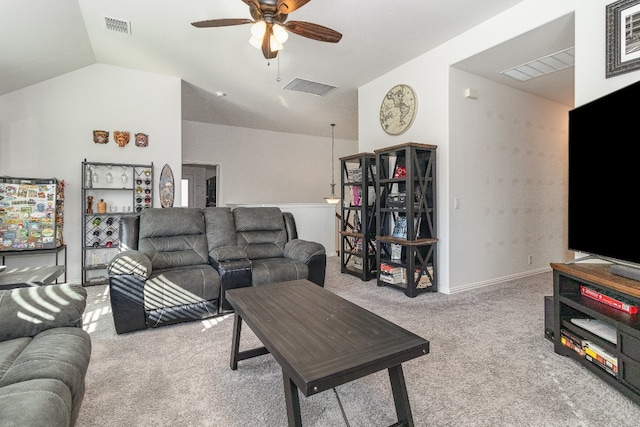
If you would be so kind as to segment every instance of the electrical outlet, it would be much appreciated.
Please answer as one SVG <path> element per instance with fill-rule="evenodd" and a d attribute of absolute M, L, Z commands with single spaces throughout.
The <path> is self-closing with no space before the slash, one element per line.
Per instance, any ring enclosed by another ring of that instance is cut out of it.
<path fill-rule="evenodd" d="M 532 255 L 528 255 L 528 264 L 531 265 L 532 263 Z"/>

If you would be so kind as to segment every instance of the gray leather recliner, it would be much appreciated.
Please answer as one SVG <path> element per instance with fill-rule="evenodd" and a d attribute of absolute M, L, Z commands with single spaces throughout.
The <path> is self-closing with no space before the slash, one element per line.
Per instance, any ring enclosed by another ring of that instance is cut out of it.
<path fill-rule="evenodd" d="M 146 209 L 137 215 L 122 216 L 120 220 L 120 251 L 112 260 L 109 267 L 109 281 L 112 310 L 117 334 L 184 321 L 208 318 L 232 310 L 224 298 L 225 291 L 234 288 L 300 279 L 307 279 L 323 287 L 326 267 L 326 250 L 321 244 L 298 239 L 294 217 L 273 207 L 242 208 L 213 207 L 204 209 L 190 208 Z"/>

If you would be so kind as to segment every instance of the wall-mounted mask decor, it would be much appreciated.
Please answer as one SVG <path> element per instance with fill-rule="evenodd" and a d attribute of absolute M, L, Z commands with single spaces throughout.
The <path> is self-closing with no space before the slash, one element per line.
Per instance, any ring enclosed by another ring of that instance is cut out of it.
<path fill-rule="evenodd" d="M 94 143 L 103 144 L 105 144 L 109 142 L 109 133 L 108 131 L 100 130 L 94 130 L 93 133 L 93 139 Z"/>
<path fill-rule="evenodd" d="M 148 145 L 148 135 L 144 133 L 136 133 L 135 136 L 135 145 L 139 147 L 147 147 Z"/>
<path fill-rule="evenodd" d="M 130 137 L 130 132 L 126 131 L 114 131 L 114 139 L 116 143 L 117 143 L 119 147 L 123 147 L 127 145 L 129 143 Z"/>

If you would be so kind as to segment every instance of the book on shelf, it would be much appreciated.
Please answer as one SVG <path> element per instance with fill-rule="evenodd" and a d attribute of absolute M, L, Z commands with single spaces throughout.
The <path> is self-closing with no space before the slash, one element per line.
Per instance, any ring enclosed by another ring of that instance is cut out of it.
<path fill-rule="evenodd" d="M 398 260 L 400 260 L 402 255 L 402 245 L 398 244 L 391 244 L 391 259 Z"/>
<path fill-rule="evenodd" d="M 396 266 L 385 263 L 381 263 L 379 267 L 379 276 L 381 281 L 392 284 L 401 284 L 403 279 L 403 268 L 399 266 Z"/>
<path fill-rule="evenodd" d="M 392 234 L 393 237 L 407 239 L 407 220 L 406 216 L 398 216 L 395 220 L 394 224 L 394 228 Z M 416 239 L 419 235 L 419 230 L 421 222 L 421 218 L 416 217 L 418 218 L 414 218 L 414 231 Z"/>
<path fill-rule="evenodd" d="M 351 188 L 351 194 L 352 206 L 357 206 L 355 207 L 361 206 L 361 201 L 360 186 L 356 185 L 352 185 Z"/>
<path fill-rule="evenodd" d="M 583 341 L 581 338 L 576 335 L 565 329 L 561 329 L 560 340 L 561 344 L 573 350 L 581 356 L 584 356 Z"/>
<path fill-rule="evenodd" d="M 618 376 L 618 359 L 591 341 L 585 340 L 583 343 L 583 347 L 586 359 L 595 364 L 616 377 Z"/>
<path fill-rule="evenodd" d="M 638 309 L 638 305 L 625 300 L 626 299 L 620 297 L 609 295 L 583 285 L 580 285 L 580 290 L 581 294 L 585 296 L 615 308 L 621 310 L 630 314 L 637 314 L 639 310 Z"/>
<path fill-rule="evenodd" d="M 417 267 L 414 272 L 414 277 L 413 279 L 417 289 L 421 289 L 426 288 L 432 286 L 431 278 L 433 277 L 433 270 L 431 266 L 426 269 L 424 269 Z M 407 279 L 406 268 L 402 267 L 401 269 L 402 275 L 402 284 L 407 284 Z"/>
<path fill-rule="evenodd" d="M 361 270 L 362 270 L 363 266 L 363 258 L 359 257 L 355 257 L 353 261 L 353 264 L 354 268 Z"/>

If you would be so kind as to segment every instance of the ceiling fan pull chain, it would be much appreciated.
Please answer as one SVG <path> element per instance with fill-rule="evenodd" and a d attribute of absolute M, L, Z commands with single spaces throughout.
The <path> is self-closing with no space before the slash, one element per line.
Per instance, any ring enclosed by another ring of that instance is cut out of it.
<path fill-rule="evenodd" d="M 277 73 L 276 82 L 281 82 L 280 73 L 280 55 L 278 55 L 277 58 Z"/>

